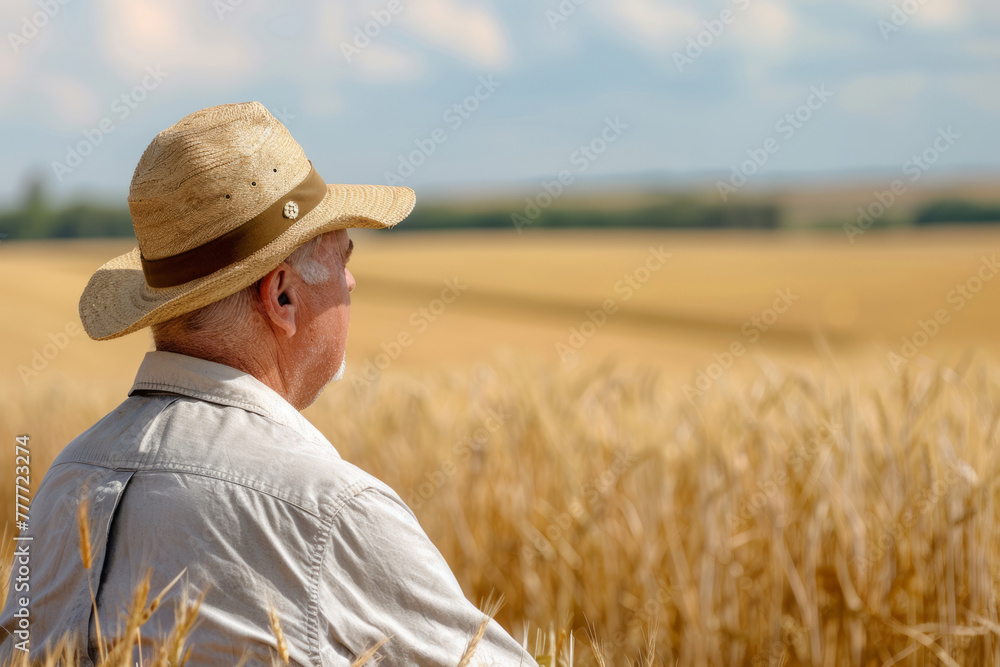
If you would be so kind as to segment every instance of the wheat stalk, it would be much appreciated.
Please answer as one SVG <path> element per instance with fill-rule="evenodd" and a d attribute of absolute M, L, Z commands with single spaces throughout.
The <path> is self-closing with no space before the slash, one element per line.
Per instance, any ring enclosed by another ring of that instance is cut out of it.
<path fill-rule="evenodd" d="M 284 663 L 287 664 L 289 660 L 289 653 L 284 635 L 276 609 L 271 605 L 269 609 L 269 617 L 270 623 L 276 642 L 278 653 Z"/>

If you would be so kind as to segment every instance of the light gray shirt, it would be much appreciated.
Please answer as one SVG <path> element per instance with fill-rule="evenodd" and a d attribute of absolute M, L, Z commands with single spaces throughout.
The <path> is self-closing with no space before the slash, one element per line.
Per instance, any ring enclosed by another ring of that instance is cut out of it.
<path fill-rule="evenodd" d="M 191 594 L 207 590 L 191 640 L 193 664 L 235 664 L 248 647 L 252 663 L 268 662 L 276 644 L 268 618 L 269 604 L 277 610 L 293 665 L 349 666 L 354 658 L 385 637 L 383 665 L 456 665 L 484 616 L 465 596 L 449 567 L 409 509 L 389 486 L 342 459 L 332 444 L 281 396 L 252 376 L 231 367 L 180 354 L 156 351 L 146 354 L 127 400 L 65 447 L 46 474 L 30 506 L 28 535 L 30 592 L 15 592 L 13 582 L 0 621 L 0 661 L 14 651 L 18 597 L 29 597 L 31 658 L 41 658 L 44 645 L 68 631 L 77 633 L 84 664 L 98 654 L 88 579 L 96 596 L 101 630 L 107 638 L 148 567 L 152 568 L 150 599 L 186 567 L 186 572 L 144 628 L 143 637 L 174 627 L 174 605 L 185 586 Z M 471 664 L 536 665 L 526 651 L 492 620 Z M 89 572 L 83 569 L 76 510 L 84 493 L 88 499 L 94 561 Z"/>

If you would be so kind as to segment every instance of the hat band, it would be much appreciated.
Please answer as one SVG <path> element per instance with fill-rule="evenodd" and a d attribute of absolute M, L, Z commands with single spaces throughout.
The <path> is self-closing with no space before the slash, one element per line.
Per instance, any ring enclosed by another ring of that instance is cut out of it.
<path fill-rule="evenodd" d="M 147 285 L 154 288 L 163 288 L 177 286 L 208 275 L 248 257 L 270 243 L 317 206 L 325 197 L 328 191 L 326 182 L 316 171 L 310 162 L 311 171 L 302 182 L 258 215 L 230 231 L 206 243 L 176 255 L 152 260 L 141 257 L 143 271 Z"/>

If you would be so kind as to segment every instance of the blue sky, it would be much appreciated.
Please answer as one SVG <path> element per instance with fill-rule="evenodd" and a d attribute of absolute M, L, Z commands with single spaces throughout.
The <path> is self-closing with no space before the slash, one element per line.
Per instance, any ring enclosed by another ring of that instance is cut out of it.
<path fill-rule="evenodd" d="M 0 202 L 12 203 L 30 173 L 42 173 L 61 199 L 87 192 L 123 202 L 134 165 L 153 135 L 199 107 L 257 99 L 282 118 L 328 182 L 387 183 L 390 171 L 419 192 L 444 195 L 535 186 L 571 165 L 574 153 L 598 138 L 609 119 L 626 128 L 587 164 L 587 177 L 630 182 L 715 181 L 774 138 L 778 147 L 754 175 L 759 181 L 897 173 L 908 159 L 932 145 L 939 129 L 951 127 L 960 137 L 933 168 L 937 176 L 1000 174 L 1000 4 L 993 0 L 841 0 L 837 1 L 725 0 L 714 2 L 639 0 L 512 0 L 506 3 L 465 0 L 378 0 L 352 3 L 240 0 L 5 0 L 0 11 L 0 117 L 4 138 L 0 168 Z M 398 166 L 439 128 L 446 139 L 416 158 L 421 164 L 404 177 Z M 792 136 L 776 129 L 784 117 L 799 114 Z M 84 142 L 78 166 L 66 155 Z M 822 101 L 811 94 L 819 88 L 830 92 Z M 368 27 L 368 43 L 355 37 Z"/>

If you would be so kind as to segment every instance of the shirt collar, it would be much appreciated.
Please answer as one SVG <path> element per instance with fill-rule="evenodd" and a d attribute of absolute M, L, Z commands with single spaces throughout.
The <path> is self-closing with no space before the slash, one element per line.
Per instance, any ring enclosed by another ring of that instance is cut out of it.
<path fill-rule="evenodd" d="M 187 355 L 162 351 L 148 351 L 141 363 L 129 395 L 141 390 L 163 391 L 187 396 L 222 405 L 237 407 L 260 415 L 294 430 L 307 439 L 322 445 L 332 447 L 331 443 L 296 409 L 279 394 L 252 375 L 226 365 Z"/>

